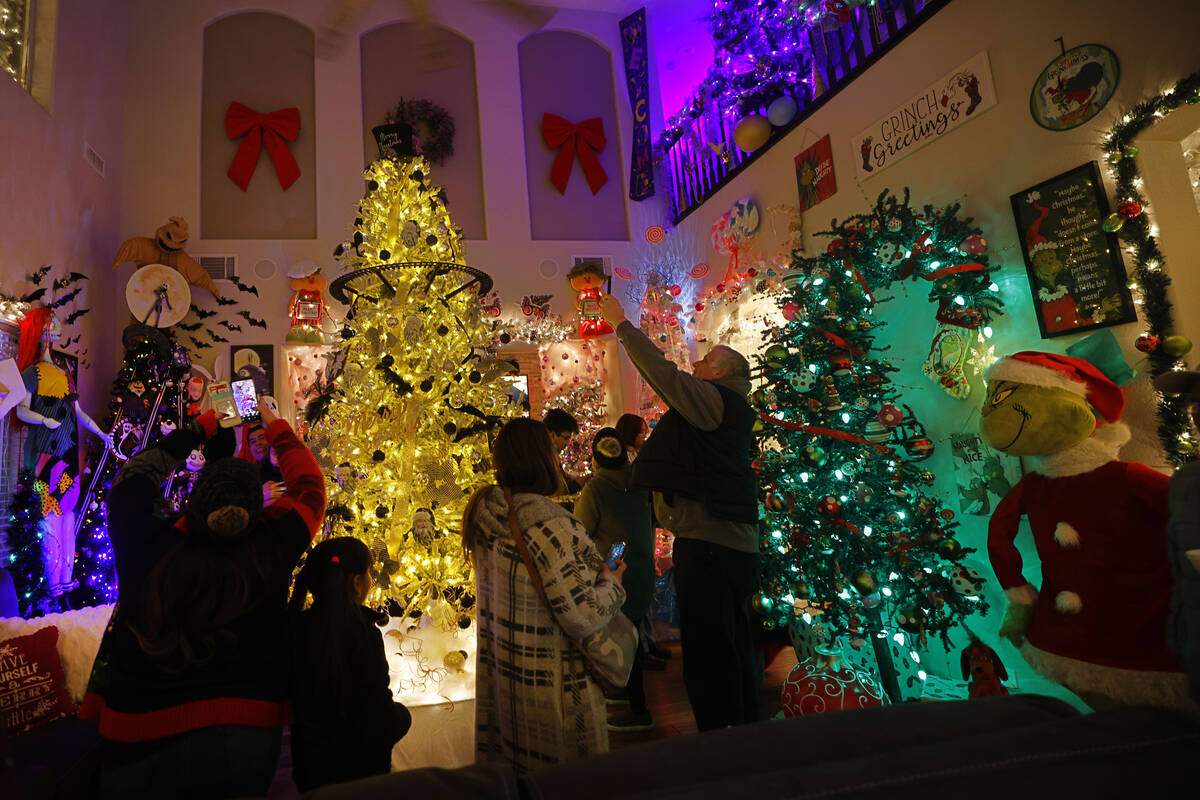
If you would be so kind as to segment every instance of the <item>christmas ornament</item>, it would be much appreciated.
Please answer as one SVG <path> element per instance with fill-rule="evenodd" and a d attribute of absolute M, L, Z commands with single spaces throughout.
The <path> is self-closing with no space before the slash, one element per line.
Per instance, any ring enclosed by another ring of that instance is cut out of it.
<path fill-rule="evenodd" d="M 789 96 L 785 95 L 774 100 L 767 109 L 767 117 L 771 124 L 778 128 L 787 125 L 795 116 L 798 110 L 798 106 L 795 100 Z"/>
<path fill-rule="evenodd" d="M 845 376 L 850 374 L 852 366 L 852 360 L 845 358 L 840 358 L 831 360 L 832 375 L 837 376 Z"/>
<path fill-rule="evenodd" d="M 448 670 L 456 672 L 462 671 L 465 665 L 468 655 L 465 650 L 453 650 L 447 652 L 443 659 L 443 666 Z"/>
<path fill-rule="evenodd" d="M 795 390 L 802 393 L 807 392 L 813 389 L 817 382 L 817 376 L 812 372 L 807 369 L 803 369 L 789 376 L 789 385 Z"/>
<path fill-rule="evenodd" d="M 860 505 L 869 505 L 875 498 L 875 490 L 867 484 L 863 483 L 858 483 L 854 489 L 854 500 Z"/>
<path fill-rule="evenodd" d="M 1151 334 L 1145 333 L 1138 336 L 1135 342 L 1136 349 L 1147 354 L 1155 352 L 1160 347 L 1160 337 Z"/>
<path fill-rule="evenodd" d="M 818 503 L 818 511 L 827 516 L 837 516 L 842 511 L 842 503 L 835 495 L 827 495 Z"/>
<path fill-rule="evenodd" d="M 924 626 L 926 616 L 923 610 L 917 606 L 913 605 L 905 605 L 898 611 L 896 620 L 898 627 L 907 632 L 916 634 L 921 632 Z"/>
<path fill-rule="evenodd" d="M 761 616 L 765 616 L 771 613 L 774 608 L 774 602 L 772 598 L 764 594 L 760 593 L 752 597 L 751 604 L 755 612 Z"/>
<path fill-rule="evenodd" d="M 985 253 L 987 248 L 987 243 L 983 236 L 976 234 L 972 234 L 965 239 L 960 243 L 959 248 L 964 254 L 971 255 L 979 255 Z"/>
<path fill-rule="evenodd" d="M 1122 149 L 1121 156 L 1124 158 L 1135 158 L 1139 152 L 1139 148 L 1134 145 L 1127 145 Z"/>
<path fill-rule="evenodd" d="M 903 421 L 903 412 L 893 404 L 885 404 L 880 409 L 877 415 L 878 422 L 883 425 L 891 427 L 897 426 Z"/>
<path fill-rule="evenodd" d="M 1115 233 L 1121 230 L 1125 223 L 1125 218 L 1115 212 L 1106 217 L 1101 226 L 1104 231 L 1110 233 Z"/>
<path fill-rule="evenodd" d="M 877 581 L 874 575 L 868 571 L 864 570 L 855 574 L 850 580 L 851 584 L 860 594 L 867 595 L 875 592 L 878 587 Z"/>
<path fill-rule="evenodd" d="M 783 495 L 777 492 L 771 492 L 766 495 L 764 499 L 764 505 L 769 511 L 776 512 L 781 512 L 787 509 L 787 502 Z"/>
<path fill-rule="evenodd" d="M 1164 353 L 1175 358 L 1181 357 L 1189 352 L 1192 348 L 1192 343 L 1190 339 L 1182 335 L 1177 334 L 1164 337 L 1162 340 L 1161 346 Z"/>
<path fill-rule="evenodd" d="M 873 443 L 881 443 L 891 439 L 891 428 L 883 424 L 878 419 L 867 421 L 864 430 L 864 438 Z"/>
<path fill-rule="evenodd" d="M 1126 219 L 1131 219 L 1141 214 L 1142 210 L 1141 204 L 1135 201 L 1127 201 L 1120 204 L 1117 209 L 1117 213 Z"/>
<path fill-rule="evenodd" d="M 977 570 L 959 563 L 951 571 L 949 577 L 951 585 L 955 592 L 970 597 L 978 596 L 982 592 L 985 580 Z"/>
<path fill-rule="evenodd" d="M 956 539 L 948 538 L 939 542 L 938 547 L 938 552 L 944 559 L 952 560 L 962 555 L 963 547 Z"/>
<path fill-rule="evenodd" d="M 771 134 L 771 123 L 765 116 L 754 114 L 741 120 L 734 129 L 733 137 L 736 145 L 745 152 L 752 152 L 757 150 L 765 145 Z"/>
<path fill-rule="evenodd" d="M 781 369 L 788 358 L 788 351 L 786 347 L 780 344 L 772 344 L 764 351 L 764 360 L 768 368 L 773 369 Z"/>
<path fill-rule="evenodd" d="M 785 718 L 837 710 L 884 706 L 883 692 L 868 673 L 841 664 L 839 652 L 826 646 L 818 646 L 815 655 L 797 664 L 789 673 L 782 691 L 782 708 Z"/>
<path fill-rule="evenodd" d="M 821 377 L 826 402 L 825 409 L 832 411 L 840 410 L 843 406 L 840 399 L 840 396 L 837 390 L 832 377 L 827 375 Z"/>
<path fill-rule="evenodd" d="M 801 456 L 805 463 L 818 467 L 822 466 L 828 461 L 828 456 L 825 450 L 818 446 L 814 445 L 809 445 L 804 448 Z"/>

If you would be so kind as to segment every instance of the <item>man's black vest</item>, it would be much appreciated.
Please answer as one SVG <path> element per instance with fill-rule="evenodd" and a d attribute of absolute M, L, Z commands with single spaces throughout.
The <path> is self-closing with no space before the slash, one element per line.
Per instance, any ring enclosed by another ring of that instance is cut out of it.
<path fill-rule="evenodd" d="M 663 416 L 641 449 L 633 465 L 635 486 L 701 501 L 712 517 L 754 525 L 758 520 L 757 479 L 752 467 L 753 429 L 756 415 L 744 396 L 719 384 L 711 383 L 721 392 L 724 408 L 722 420 L 714 431 L 705 431 L 693 426 L 677 410 L 671 409 Z"/>

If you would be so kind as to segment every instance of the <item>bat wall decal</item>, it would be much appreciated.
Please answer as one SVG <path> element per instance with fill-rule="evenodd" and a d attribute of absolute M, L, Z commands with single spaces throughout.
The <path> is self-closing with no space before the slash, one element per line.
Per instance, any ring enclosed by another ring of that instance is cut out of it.
<path fill-rule="evenodd" d="M 83 316 L 90 312 L 91 308 L 87 308 L 76 310 L 66 317 L 65 324 L 70 325 Z"/>
<path fill-rule="evenodd" d="M 206 331 L 213 341 L 218 342 L 226 343 L 231 341 L 227 338 L 217 334 L 210 330 Z"/>
<path fill-rule="evenodd" d="M 233 305 L 237 303 L 237 301 L 231 298 L 227 298 L 217 297 L 217 303 L 222 306 Z"/>
<path fill-rule="evenodd" d="M 211 343 L 205 342 L 201 340 L 196 340 L 195 338 L 189 337 L 190 342 L 191 341 L 193 348 L 198 350 L 211 348 L 213 346 Z"/>
<path fill-rule="evenodd" d="M 264 330 L 268 327 L 264 320 L 252 317 L 247 310 L 240 310 L 238 315 L 243 317 L 251 326 L 264 328 Z"/>
<path fill-rule="evenodd" d="M 202 309 L 193 304 L 189 308 L 201 319 L 207 319 L 217 314 L 218 312 L 214 310 L 208 310 Z"/>
<path fill-rule="evenodd" d="M 64 295 L 63 295 L 53 302 L 48 306 L 53 309 L 61 307 L 71 302 L 83 291 L 83 287 L 79 287 Z"/>
<path fill-rule="evenodd" d="M 231 332 L 242 332 L 242 327 L 226 320 L 221 320 L 217 323 Z"/>
<path fill-rule="evenodd" d="M 252 294 L 257 297 L 259 297 L 259 292 L 256 286 L 240 282 L 235 276 L 232 281 L 237 288 L 242 292 Z"/>
<path fill-rule="evenodd" d="M 21 298 L 22 302 L 31 303 L 38 301 L 46 294 L 47 290 L 44 286 L 25 295 Z"/>
<path fill-rule="evenodd" d="M 44 265 L 29 276 L 29 280 L 36 286 L 41 286 L 42 281 L 52 268 L 52 265 Z"/>
<path fill-rule="evenodd" d="M 188 323 L 184 323 L 180 322 L 182 323 L 177 323 L 177 327 L 183 330 L 191 332 L 198 330 L 202 327 L 203 323 L 202 322 Z"/>

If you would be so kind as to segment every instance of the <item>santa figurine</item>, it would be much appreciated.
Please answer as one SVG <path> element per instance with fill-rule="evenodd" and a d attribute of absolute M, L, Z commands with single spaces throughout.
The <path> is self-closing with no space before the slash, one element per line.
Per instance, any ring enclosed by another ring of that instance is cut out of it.
<path fill-rule="evenodd" d="M 602 293 L 601 288 L 608 279 L 601 265 L 595 262 L 584 261 L 572 269 L 568 275 L 568 281 L 577 294 L 576 304 L 580 315 L 579 336 L 585 338 L 599 336 L 614 332 L 612 326 L 601 317 L 599 303 Z"/>
<path fill-rule="evenodd" d="M 322 274 L 318 265 L 312 261 L 300 261 L 290 269 L 288 274 L 294 293 L 289 304 L 289 311 L 291 327 L 286 337 L 287 343 L 300 344 L 324 344 L 324 339 L 320 326 L 322 320 L 329 316 L 323 293 L 328 289 L 328 282 Z"/>
<path fill-rule="evenodd" d="M 1028 350 L 1000 360 L 987 372 L 988 392 L 981 414 L 981 434 L 990 446 L 1011 455 L 1029 456 L 1032 469 L 1005 495 L 990 518 L 987 547 L 993 569 L 1011 604 L 999 633 L 1021 647 L 1023 656 L 1041 674 L 1068 687 L 1096 709 L 1123 703 L 1194 709 L 1179 660 L 1167 648 L 1167 614 L 1173 585 L 1166 540 L 1168 477 L 1140 464 L 1118 460 L 1117 452 L 1131 434 L 1120 420 L 1125 401 L 1121 389 L 1087 360 Z M 1028 518 L 1041 564 L 1041 587 L 1032 586 L 1024 573 L 1022 557 L 1014 543 L 1022 517 Z"/>

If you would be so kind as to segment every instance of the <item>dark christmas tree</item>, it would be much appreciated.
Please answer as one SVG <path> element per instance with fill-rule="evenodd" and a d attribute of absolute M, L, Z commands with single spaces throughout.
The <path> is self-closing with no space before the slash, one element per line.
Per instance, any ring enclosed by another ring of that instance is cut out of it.
<path fill-rule="evenodd" d="M 947 392 L 963 397 L 971 374 L 973 349 L 1001 305 L 987 265 L 986 243 L 969 218 L 959 218 L 958 207 L 912 209 L 907 189 L 902 198 L 881 193 L 872 212 L 831 223 L 831 242 L 823 255 L 794 259 L 780 302 L 786 323 L 767 332 L 768 345 L 759 359 L 763 384 L 751 397 L 762 419 L 758 467 L 761 487 L 762 594 L 754 602 L 767 627 L 796 626 L 818 631 L 815 638 L 841 639 L 861 648 L 869 639 L 875 647 L 884 684 L 895 700 L 894 674 L 885 645 L 899 628 L 921 644 L 933 633 L 949 644 L 948 632 L 967 616 L 985 609 L 982 599 L 955 591 L 951 573 L 969 551 L 956 540 L 954 514 L 931 495 L 935 476 L 920 463 L 933 452 L 933 444 L 908 409 L 890 375 L 897 370 L 874 340 L 882 323 L 877 314 L 878 293 L 902 278 L 929 283 L 931 300 L 937 301 L 938 341 L 951 329 L 965 344 L 948 363 L 936 340 L 933 375 Z"/>
<path fill-rule="evenodd" d="M 117 584 L 112 549 L 107 530 L 107 497 L 112 481 L 126 458 L 163 434 L 163 425 L 178 426 L 189 418 L 183 403 L 183 388 L 190 366 L 186 351 L 177 345 L 169 331 L 134 326 L 126 331 L 123 363 L 113 382 L 108 417 L 103 426 L 112 432 L 116 448 L 107 452 L 98 447 L 89 459 L 90 468 L 81 478 L 85 496 L 81 497 L 75 576 L 80 585 L 68 597 L 73 608 L 116 602 Z M 173 507 L 183 498 L 178 489 L 187 487 L 187 481 L 175 480 L 169 493 L 164 485 L 164 507 Z"/>

